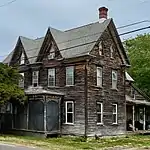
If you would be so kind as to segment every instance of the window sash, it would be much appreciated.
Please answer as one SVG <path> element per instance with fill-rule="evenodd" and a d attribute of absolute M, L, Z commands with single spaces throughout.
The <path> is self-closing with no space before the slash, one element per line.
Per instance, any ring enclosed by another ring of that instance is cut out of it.
<path fill-rule="evenodd" d="M 102 79 L 103 81 L 102 77 L 103 77 L 102 73 L 103 75 L 103 71 L 102 67 L 97 67 L 97 86 L 102 86 L 103 82 Z"/>
<path fill-rule="evenodd" d="M 66 85 L 71 86 L 69 85 L 74 85 L 74 67 L 72 66 L 70 67 L 66 67 Z"/>
<path fill-rule="evenodd" d="M 38 81 L 39 75 L 39 71 L 34 71 L 32 74 L 32 84 L 34 87 L 38 86 Z"/>
<path fill-rule="evenodd" d="M 49 69 L 48 72 L 48 86 L 55 86 L 56 82 L 55 83 L 56 77 L 56 72 L 55 68 L 51 68 L 53 69 Z"/>
<path fill-rule="evenodd" d="M 97 102 L 97 106 L 100 105 L 100 110 L 97 109 L 97 124 L 103 124 L 103 103 Z M 97 108 L 99 108 L 98 106 Z"/>
<path fill-rule="evenodd" d="M 112 88 L 115 89 L 117 88 L 118 77 L 117 76 L 117 71 L 113 70 L 112 71 Z M 114 76 L 115 74 L 115 78 Z"/>
<path fill-rule="evenodd" d="M 65 103 L 65 123 L 68 124 L 74 124 L 74 102 L 72 101 L 68 101 L 66 102 Z M 72 109 L 71 107 L 72 111 L 68 111 L 68 104 L 71 104 Z M 69 121 L 68 115 L 71 115 L 72 118 L 70 119 L 73 121 Z"/>
<path fill-rule="evenodd" d="M 117 124 L 118 122 L 118 105 L 116 104 L 111 105 L 113 106 L 113 124 Z"/>

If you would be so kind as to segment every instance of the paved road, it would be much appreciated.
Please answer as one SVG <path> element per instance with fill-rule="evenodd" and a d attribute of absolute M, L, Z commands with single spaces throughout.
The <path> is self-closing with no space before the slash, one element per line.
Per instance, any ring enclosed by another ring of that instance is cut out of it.
<path fill-rule="evenodd" d="M 0 144 L 0 150 L 39 150 L 36 148 L 31 148 L 19 146 L 11 145 L 4 144 Z"/>

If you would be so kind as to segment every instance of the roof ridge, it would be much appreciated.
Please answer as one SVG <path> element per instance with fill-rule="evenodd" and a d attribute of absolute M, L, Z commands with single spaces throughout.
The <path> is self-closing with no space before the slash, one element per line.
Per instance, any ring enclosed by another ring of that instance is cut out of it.
<path fill-rule="evenodd" d="M 96 22 L 90 23 L 77 27 L 66 30 L 63 32 L 66 32 L 77 29 L 82 28 L 86 26 L 87 26 L 98 23 L 98 21 Z"/>

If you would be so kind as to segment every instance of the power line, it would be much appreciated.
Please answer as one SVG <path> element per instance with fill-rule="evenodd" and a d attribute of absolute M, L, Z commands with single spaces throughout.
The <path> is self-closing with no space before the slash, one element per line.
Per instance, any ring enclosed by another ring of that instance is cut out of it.
<path fill-rule="evenodd" d="M 120 36 L 133 33 L 139 31 L 143 30 L 148 29 L 150 28 L 150 26 L 146 26 L 148 27 L 141 28 L 134 30 L 133 30 L 119 34 L 119 36 Z M 97 41 L 98 40 L 87 43 L 81 44 L 67 48 L 65 48 L 58 51 L 64 51 L 69 49 L 78 47 L 83 46 L 89 44 L 91 44 L 97 42 Z M 44 56 L 46 54 L 44 54 L 40 55 L 31 57 L 28 57 L 28 61 L 30 59 L 36 58 L 40 56 Z M 91 36 L 102 33 L 104 32 L 99 32 L 91 35 L 87 35 L 90 36 Z M 28 51 L 35 50 L 38 48 L 27 50 Z M 79 39 L 83 38 L 85 36 L 78 38 Z M 0 57 L 4 57 L 7 55 L 3 56 L 5 55 L 1 56 Z M 70 41 L 76 40 L 74 39 Z M 105 39 L 108 40 L 108 39 L 109 38 Z M 115 37 L 117 36 L 112 36 Z M 56 44 L 58 44 L 57 42 Z M 103 40 L 104 42 L 104 39 Z"/>
<path fill-rule="evenodd" d="M 18 0 L 13 0 L 11 1 L 10 1 L 4 4 L 0 5 L 0 7 L 4 7 L 9 5 L 17 1 Z"/>

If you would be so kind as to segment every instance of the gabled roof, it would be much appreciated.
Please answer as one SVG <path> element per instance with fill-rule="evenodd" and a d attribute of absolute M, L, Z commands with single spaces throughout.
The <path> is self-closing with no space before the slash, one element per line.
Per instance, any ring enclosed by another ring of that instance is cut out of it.
<path fill-rule="evenodd" d="M 30 63 L 30 64 L 34 63 L 38 55 L 42 44 L 44 40 L 44 36 L 43 38 L 35 39 L 35 40 L 24 37 L 21 36 L 20 39 L 21 41 L 27 56 Z"/>
<path fill-rule="evenodd" d="M 51 28 L 49 28 L 54 39 L 61 53 L 63 58 L 71 58 L 84 55 L 89 54 L 89 53 L 92 49 L 104 31 L 105 31 L 111 20 L 112 19 L 108 19 L 102 23 L 97 22 L 95 23 L 90 24 L 76 28 L 62 32 L 62 31 Z"/>
<path fill-rule="evenodd" d="M 14 51 L 14 49 L 3 61 L 4 64 L 9 64 L 12 58 Z"/>
<path fill-rule="evenodd" d="M 112 21 L 113 23 L 112 19 L 108 19 L 101 23 L 97 22 L 93 23 L 83 26 L 76 28 L 70 30 L 62 31 L 49 27 L 48 31 L 50 31 L 50 33 L 53 37 L 63 58 L 72 58 L 81 56 L 88 55 L 101 36 L 107 28 Z M 23 46 L 27 56 L 29 60 L 30 64 L 35 63 L 39 54 L 41 50 L 42 44 L 44 44 L 44 40 L 46 36 L 38 39 L 31 39 L 24 37 L 20 37 L 21 42 Z M 11 58 L 12 57 L 8 56 L 9 57 L 5 59 L 10 62 Z M 47 31 L 47 33 L 46 35 L 49 33 Z"/>

